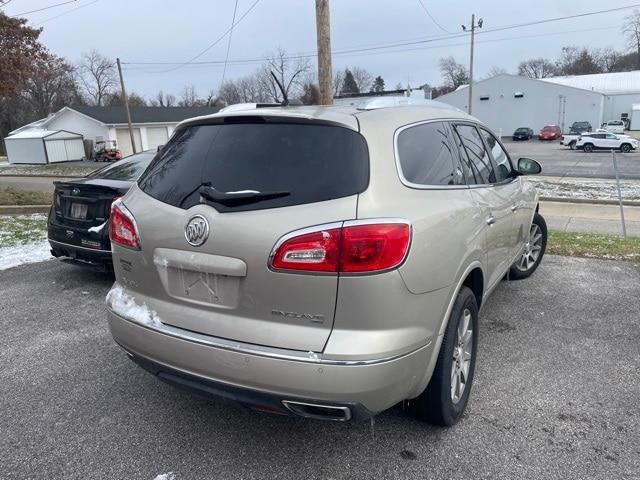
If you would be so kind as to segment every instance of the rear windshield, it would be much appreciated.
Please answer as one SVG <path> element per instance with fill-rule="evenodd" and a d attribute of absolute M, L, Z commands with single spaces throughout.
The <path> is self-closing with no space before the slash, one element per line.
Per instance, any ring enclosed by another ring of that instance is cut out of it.
<path fill-rule="evenodd" d="M 254 210 L 312 203 L 353 195 L 365 191 L 369 180 L 369 162 L 366 141 L 359 133 L 339 126 L 283 123 L 239 123 L 235 124 L 214 124 L 188 126 L 177 131 L 138 182 L 142 190 L 156 199 L 180 208 L 187 209 L 199 203 L 210 203 L 220 212 Z M 285 195 L 229 205 L 213 203 L 200 197 L 199 188 L 206 185 L 222 193 L 253 191 L 265 194 L 276 192 Z"/>
<path fill-rule="evenodd" d="M 545 126 L 543 129 L 543 131 L 555 131 L 557 127 L 553 126 Z"/>
<path fill-rule="evenodd" d="M 155 152 L 143 152 L 141 153 L 132 155 L 126 158 L 92 173 L 87 176 L 90 178 L 129 181 L 133 182 L 137 180 L 154 157 Z"/>

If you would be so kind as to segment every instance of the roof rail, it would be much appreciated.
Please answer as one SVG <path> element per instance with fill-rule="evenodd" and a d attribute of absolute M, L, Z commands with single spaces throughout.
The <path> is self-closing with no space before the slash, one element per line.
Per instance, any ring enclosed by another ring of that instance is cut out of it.
<path fill-rule="evenodd" d="M 462 112 L 459 108 L 453 106 L 442 102 L 426 99 L 401 96 L 388 96 L 384 97 L 371 98 L 357 106 L 357 109 L 362 110 L 369 110 L 392 107 L 405 106 L 427 106 L 433 108 L 438 108 L 452 110 Z"/>

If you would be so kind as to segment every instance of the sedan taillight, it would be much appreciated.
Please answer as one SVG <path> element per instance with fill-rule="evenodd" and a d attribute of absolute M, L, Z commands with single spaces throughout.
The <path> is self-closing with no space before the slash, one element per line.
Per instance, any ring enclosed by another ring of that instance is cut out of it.
<path fill-rule="evenodd" d="M 109 221 L 109 235 L 111 242 L 131 249 L 140 250 L 140 239 L 136 223 L 134 218 L 130 211 L 125 207 L 120 198 L 114 200 L 111 206 L 111 211 Z"/>
<path fill-rule="evenodd" d="M 411 238 L 411 227 L 409 222 L 383 219 L 345 222 L 341 225 L 333 224 L 305 229 L 288 235 L 278 242 L 271 257 L 270 266 L 273 270 L 286 271 L 340 273 L 371 273 L 389 270 L 399 266 L 407 256 Z"/>

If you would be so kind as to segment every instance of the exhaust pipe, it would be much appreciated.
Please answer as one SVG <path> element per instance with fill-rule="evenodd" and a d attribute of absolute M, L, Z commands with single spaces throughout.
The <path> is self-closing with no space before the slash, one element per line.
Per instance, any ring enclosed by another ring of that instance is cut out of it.
<path fill-rule="evenodd" d="M 323 420 L 338 421 L 345 422 L 350 420 L 352 416 L 350 408 L 345 406 L 333 406 L 307 403 L 287 400 L 282 400 L 283 406 L 296 415 L 308 418 Z"/>

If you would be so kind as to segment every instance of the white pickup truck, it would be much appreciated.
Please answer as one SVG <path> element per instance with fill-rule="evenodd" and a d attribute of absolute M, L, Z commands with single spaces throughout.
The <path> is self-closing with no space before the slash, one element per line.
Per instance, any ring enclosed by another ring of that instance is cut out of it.
<path fill-rule="evenodd" d="M 627 135 L 618 135 L 608 132 L 596 132 L 596 133 L 581 134 L 576 141 L 575 146 L 576 149 L 581 149 L 585 152 L 591 152 L 594 150 L 618 150 L 624 153 L 627 153 L 640 147 L 640 143 L 635 139 Z"/>

